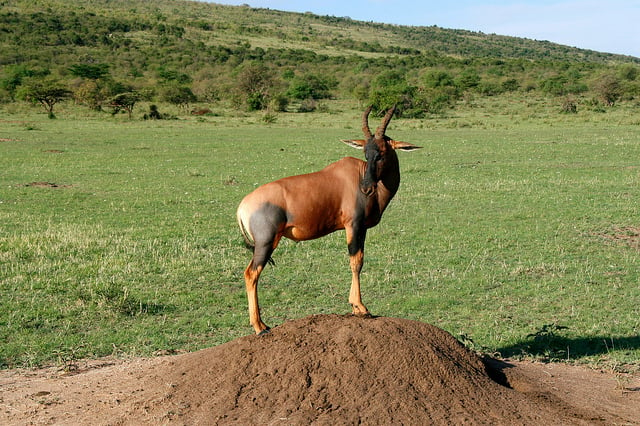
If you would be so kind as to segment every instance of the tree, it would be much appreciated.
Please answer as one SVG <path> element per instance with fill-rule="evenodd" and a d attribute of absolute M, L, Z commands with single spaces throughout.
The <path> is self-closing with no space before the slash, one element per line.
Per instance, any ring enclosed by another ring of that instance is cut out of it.
<path fill-rule="evenodd" d="M 442 113 L 445 109 L 453 105 L 454 101 L 459 97 L 459 90 L 455 83 L 453 78 L 448 72 L 440 70 L 431 70 L 423 76 L 424 86 L 419 92 L 419 95 L 414 102 L 419 105 L 419 109 L 436 114 Z"/>
<path fill-rule="evenodd" d="M 119 83 L 113 81 L 109 73 L 109 64 L 76 64 L 69 67 L 70 73 L 83 80 L 74 89 L 76 102 L 87 104 L 91 109 L 98 111 L 102 110 L 102 103 L 107 99 L 114 94 L 125 92 L 129 90 L 118 87 Z"/>
<path fill-rule="evenodd" d="M 293 78 L 287 94 L 293 98 L 298 100 L 313 99 L 326 99 L 331 97 L 331 91 L 337 87 L 338 83 L 334 77 L 330 76 L 325 76 L 314 74 L 307 74 L 302 76 Z"/>
<path fill-rule="evenodd" d="M 56 118 L 53 111 L 56 104 L 71 97 L 72 92 L 56 79 L 31 79 L 21 86 L 20 95 L 24 100 L 34 103 L 39 103 L 44 107 L 48 114 L 49 118 L 53 119 Z"/>
<path fill-rule="evenodd" d="M 465 69 L 455 80 L 456 86 L 462 90 L 472 89 L 478 87 L 481 82 L 481 78 L 477 71 L 473 69 Z"/>
<path fill-rule="evenodd" d="M 24 65 L 17 65 L 15 66 L 7 67 L 4 72 L 5 76 L 0 82 L 0 89 L 6 90 L 11 100 L 14 100 L 18 87 L 22 85 L 23 80 L 33 77 L 43 78 L 51 73 L 48 69 L 36 68 L 30 68 Z"/>
<path fill-rule="evenodd" d="M 618 77 L 612 74 L 603 75 L 595 81 L 593 89 L 607 106 L 613 106 L 618 99 L 622 96 L 623 92 L 622 85 Z"/>
<path fill-rule="evenodd" d="M 453 78 L 451 76 L 448 72 L 440 70 L 431 70 L 425 74 L 423 80 L 426 88 L 434 88 L 451 87 L 455 86 Z"/>
<path fill-rule="evenodd" d="M 566 86 L 568 82 L 567 78 L 563 75 L 555 75 L 541 81 L 540 86 L 541 90 L 549 94 L 556 96 L 566 95 L 568 92 Z"/>
<path fill-rule="evenodd" d="M 163 100 L 172 104 L 177 105 L 181 107 L 186 110 L 190 109 L 189 108 L 189 104 L 197 101 L 197 98 L 190 88 L 183 86 L 167 86 L 163 91 L 161 96 Z"/>
<path fill-rule="evenodd" d="M 131 119 L 134 106 L 140 98 L 139 94 L 135 92 L 127 92 L 116 95 L 110 102 L 109 105 L 114 108 L 113 115 L 117 114 L 121 109 L 127 111 L 129 119 Z"/>
<path fill-rule="evenodd" d="M 74 94 L 76 102 L 88 105 L 90 109 L 98 111 L 102 110 L 102 104 L 109 96 L 109 91 L 107 87 L 97 80 L 87 80 L 80 82 L 74 90 Z"/>
<path fill-rule="evenodd" d="M 398 114 L 402 115 L 405 111 L 410 110 L 414 107 L 413 100 L 416 88 L 408 84 L 404 73 L 394 70 L 383 72 L 374 79 L 371 86 L 369 102 L 373 105 L 373 111 L 382 112 L 394 105 L 398 106 Z"/>
<path fill-rule="evenodd" d="M 243 101 L 247 106 L 249 110 L 261 110 L 267 107 L 270 99 L 271 93 L 276 84 L 275 78 L 273 74 L 266 65 L 259 63 L 255 63 L 247 66 L 239 73 L 237 80 L 237 89 Z"/>
<path fill-rule="evenodd" d="M 162 79 L 168 82 L 174 82 L 180 84 L 188 84 L 192 82 L 192 78 L 188 74 L 179 72 L 175 70 L 170 70 L 163 66 L 160 66 L 157 71 L 157 76 Z"/>
<path fill-rule="evenodd" d="M 83 78 L 93 80 L 103 79 L 109 75 L 109 64 L 98 64 L 94 65 L 88 64 L 76 64 L 69 67 L 69 71 L 70 71 L 72 75 Z"/>

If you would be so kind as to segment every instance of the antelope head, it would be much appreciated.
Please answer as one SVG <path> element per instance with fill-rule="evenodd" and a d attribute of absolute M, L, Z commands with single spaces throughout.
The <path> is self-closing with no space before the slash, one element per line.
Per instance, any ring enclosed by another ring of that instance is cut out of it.
<path fill-rule="evenodd" d="M 398 149 L 409 151 L 421 148 L 412 144 L 394 140 L 387 136 L 385 132 L 390 121 L 395 111 L 395 106 L 389 109 L 383 118 L 374 135 L 369 128 L 368 118 L 373 106 L 369 106 L 364 112 L 362 119 L 362 130 L 366 140 L 344 140 L 344 142 L 355 148 L 363 149 L 367 160 L 365 172 L 360 184 L 360 189 L 365 195 L 370 196 L 374 194 L 377 188 L 377 183 L 382 179 L 384 174 L 390 171 L 399 175 L 397 157 L 394 150 Z"/>

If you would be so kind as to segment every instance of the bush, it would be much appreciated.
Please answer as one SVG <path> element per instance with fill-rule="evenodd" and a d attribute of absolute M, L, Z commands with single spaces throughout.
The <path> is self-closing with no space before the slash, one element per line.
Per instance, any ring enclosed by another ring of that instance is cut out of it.
<path fill-rule="evenodd" d="M 496 82 L 490 81 L 486 81 L 480 83 L 477 88 L 478 92 L 485 96 L 495 96 L 500 94 L 504 92 L 502 85 Z"/>
<path fill-rule="evenodd" d="M 507 92 L 512 92 L 517 91 L 520 87 L 519 81 L 514 78 L 512 78 L 506 80 L 501 83 L 502 89 Z"/>
<path fill-rule="evenodd" d="M 157 120 L 162 119 L 165 117 L 159 111 L 157 105 L 150 105 L 149 110 L 150 110 L 148 114 L 144 114 L 143 119 L 146 120 L 152 119 L 153 120 Z"/>
<path fill-rule="evenodd" d="M 237 83 L 236 87 L 240 99 L 244 99 L 244 103 L 250 111 L 262 110 L 268 106 L 271 93 L 276 85 L 276 80 L 271 70 L 265 65 L 261 63 L 252 63 L 243 68 L 237 78 Z"/>
<path fill-rule="evenodd" d="M 414 96 L 416 92 L 416 88 L 408 84 L 404 74 L 399 71 L 392 70 L 384 72 L 374 79 L 372 83 L 369 98 L 369 102 L 373 107 L 373 111 L 385 111 L 394 105 L 398 105 L 397 114 L 402 115 L 404 111 L 414 108 Z"/>
<path fill-rule="evenodd" d="M 454 81 L 450 74 L 445 71 L 439 70 L 433 70 L 426 73 L 423 79 L 426 88 L 433 88 L 450 87 L 455 86 Z"/>
<path fill-rule="evenodd" d="M 287 93 L 290 96 L 294 99 L 302 100 L 309 99 L 327 99 L 331 97 L 331 90 L 335 89 L 338 84 L 336 79 L 332 77 L 313 74 L 308 74 L 303 76 L 294 78 Z"/>
<path fill-rule="evenodd" d="M 577 104 L 576 100 L 572 97 L 568 97 L 563 100 L 561 110 L 562 113 L 573 114 L 577 113 Z"/>
<path fill-rule="evenodd" d="M 623 95 L 622 85 L 618 77 L 612 74 L 605 74 L 595 81 L 593 89 L 604 103 L 606 106 L 613 106 L 618 99 Z"/>
<path fill-rule="evenodd" d="M 557 75 L 543 80 L 540 82 L 539 86 L 542 91 L 549 94 L 556 96 L 566 95 L 568 92 L 566 88 L 567 81 L 566 77 L 561 75 Z"/>
<path fill-rule="evenodd" d="M 456 86 L 462 90 L 466 90 L 470 89 L 475 88 L 480 84 L 481 78 L 477 71 L 472 69 L 467 69 L 460 74 L 454 81 Z"/>
<path fill-rule="evenodd" d="M 268 112 L 262 117 L 262 121 L 267 124 L 272 124 L 276 122 L 277 120 L 277 115 L 269 112 Z"/>
<path fill-rule="evenodd" d="M 266 95 L 261 93 L 252 93 L 248 95 L 246 101 L 247 107 L 249 111 L 258 111 L 266 108 L 267 104 Z"/>
<path fill-rule="evenodd" d="M 269 105 L 270 108 L 278 112 L 286 112 L 289 104 L 289 98 L 283 94 L 282 94 L 275 96 L 271 101 Z"/>
<path fill-rule="evenodd" d="M 317 104 L 315 100 L 311 99 L 307 99 L 303 101 L 302 101 L 299 107 L 298 108 L 298 112 L 301 113 L 306 113 L 313 112 L 317 109 Z"/>
<path fill-rule="evenodd" d="M 189 104 L 197 101 L 197 97 L 194 94 L 189 87 L 172 85 L 164 88 L 161 93 L 161 99 L 167 102 L 181 107 L 185 109 L 189 109 Z"/>

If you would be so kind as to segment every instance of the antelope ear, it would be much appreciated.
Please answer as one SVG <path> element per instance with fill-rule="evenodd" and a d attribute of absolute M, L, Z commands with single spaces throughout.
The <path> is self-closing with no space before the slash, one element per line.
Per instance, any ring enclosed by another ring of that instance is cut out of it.
<path fill-rule="evenodd" d="M 422 148 L 422 147 L 414 145 L 410 143 L 406 142 L 391 140 L 389 142 L 394 150 L 412 151 L 418 149 Z"/>
<path fill-rule="evenodd" d="M 364 140 L 340 140 L 344 143 L 354 148 L 359 149 L 363 149 L 366 143 L 366 141 Z"/>

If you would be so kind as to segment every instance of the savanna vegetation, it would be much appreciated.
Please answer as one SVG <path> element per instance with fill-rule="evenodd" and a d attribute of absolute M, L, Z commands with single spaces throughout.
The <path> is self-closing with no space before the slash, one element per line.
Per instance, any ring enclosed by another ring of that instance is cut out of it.
<path fill-rule="evenodd" d="M 194 103 L 232 107 L 240 110 L 315 111 L 324 99 L 351 99 L 374 104 L 380 111 L 392 103 L 398 103 L 400 116 L 419 118 L 443 112 L 467 96 L 497 96 L 510 92 L 544 94 L 570 113 L 579 107 L 602 108 L 640 97 L 640 59 L 567 47 L 547 42 L 432 27 L 410 27 L 355 21 L 347 17 L 320 16 L 175 0 L 160 0 L 155 2 L 106 0 L 84 3 L 61 0 L 2 0 L 0 16 L 0 102 L 25 100 L 42 104 L 51 118 L 55 116 L 55 105 L 68 99 L 92 109 L 132 113 L 138 101 L 179 105 L 187 112 Z"/>
<path fill-rule="evenodd" d="M 361 155 L 338 142 L 340 138 L 361 137 L 360 118 L 365 102 L 383 107 L 398 102 L 400 112 L 386 133 L 425 148 L 401 157 L 402 185 L 379 226 L 369 231 L 363 276 L 363 301 L 374 314 L 417 319 L 442 327 L 473 348 L 487 353 L 581 362 L 618 369 L 637 369 L 640 352 L 639 291 L 640 225 L 638 221 L 640 154 L 639 60 L 540 42 L 431 27 L 411 28 L 330 17 L 172 0 L 83 2 L 0 0 L 0 367 L 33 366 L 54 362 L 69 366 L 82 357 L 149 355 L 199 349 L 253 333 L 248 324 L 242 271 L 250 260 L 235 222 L 235 208 L 242 197 L 258 185 L 283 176 L 314 171 L 346 155 Z M 270 325 L 315 313 L 350 312 L 347 296 L 350 274 L 343 232 L 298 245 L 285 240 L 274 255 L 277 266 L 266 270 L 261 279 L 262 314 Z"/>

